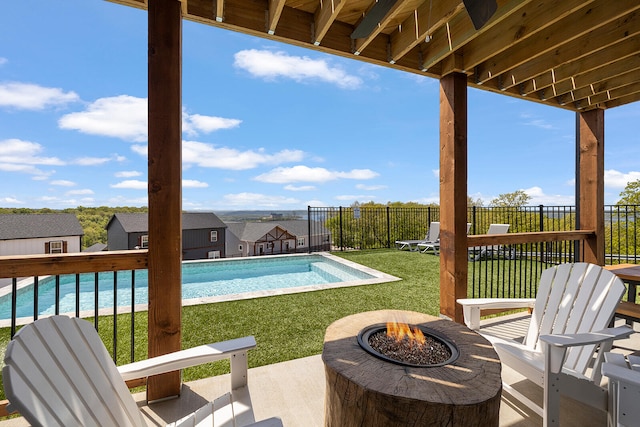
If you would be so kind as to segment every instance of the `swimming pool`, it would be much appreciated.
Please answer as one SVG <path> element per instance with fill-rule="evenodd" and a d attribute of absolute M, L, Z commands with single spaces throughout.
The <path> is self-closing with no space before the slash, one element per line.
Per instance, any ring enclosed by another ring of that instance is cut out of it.
<path fill-rule="evenodd" d="M 398 280 L 394 277 L 329 254 L 322 253 L 309 255 L 266 256 L 257 258 L 243 258 L 191 261 L 182 262 L 182 281 L 183 305 L 193 304 L 315 290 L 329 287 L 350 286 Z M 115 287 L 118 307 L 129 307 L 147 304 L 148 278 L 147 270 L 137 270 L 132 284 L 132 273 L 128 271 L 98 273 L 98 309 L 113 309 Z M 38 315 L 55 314 L 56 286 L 55 277 L 47 277 L 38 282 Z M 59 313 L 75 312 L 76 302 L 76 275 L 62 275 L 59 280 Z M 17 317 L 32 317 L 34 312 L 34 284 L 30 281 L 20 284 L 17 294 Z M 95 309 L 95 273 L 80 274 L 80 311 L 86 311 Z M 11 286 L 1 289 L 0 302 L 0 320 L 11 319 Z"/>

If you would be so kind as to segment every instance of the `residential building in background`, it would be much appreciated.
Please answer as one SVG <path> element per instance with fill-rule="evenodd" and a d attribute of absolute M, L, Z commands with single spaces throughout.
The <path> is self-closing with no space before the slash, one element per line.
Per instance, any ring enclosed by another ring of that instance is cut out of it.
<path fill-rule="evenodd" d="M 0 256 L 13 255 L 52 254 L 80 252 L 82 246 L 83 228 L 75 215 L 68 213 L 53 213 L 49 214 L 0 214 Z"/>
<path fill-rule="evenodd" d="M 239 257 L 282 254 L 308 251 L 311 244 L 315 250 L 330 250 L 330 233 L 325 227 L 315 224 L 312 228 L 312 242 L 309 236 L 309 222 L 305 220 L 285 220 L 283 221 L 248 222 L 226 222 L 227 227 L 226 250 L 227 257 Z"/>
<path fill-rule="evenodd" d="M 225 250 L 226 226 L 213 212 L 182 213 L 182 260 L 189 260 L 215 258 L 222 258 L 226 257 Z M 118 250 L 144 249 L 149 247 L 148 224 L 148 213 L 115 213 L 107 224 L 107 243 L 109 251 Z"/>

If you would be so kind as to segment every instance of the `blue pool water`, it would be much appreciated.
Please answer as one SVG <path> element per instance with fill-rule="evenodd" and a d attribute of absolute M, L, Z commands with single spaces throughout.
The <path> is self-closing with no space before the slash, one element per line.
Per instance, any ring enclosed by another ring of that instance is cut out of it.
<path fill-rule="evenodd" d="M 373 276 L 320 255 L 293 256 L 209 261 L 184 262 L 182 267 L 183 299 L 191 299 L 276 289 L 369 279 Z M 118 306 L 129 306 L 137 304 L 146 304 L 148 296 L 147 270 L 136 270 L 133 282 L 135 286 L 132 294 L 132 271 L 99 273 L 98 278 L 98 308 L 113 308 L 114 288 L 117 284 L 116 294 Z M 55 314 L 55 277 L 48 277 L 39 281 L 38 288 L 38 311 L 40 315 Z M 60 276 L 59 313 L 74 312 L 76 305 L 76 275 L 71 275 Z M 95 310 L 95 274 L 80 274 L 80 310 Z M 34 286 L 31 284 L 19 289 L 17 295 L 17 317 L 31 317 L 34 312 Z M 11 293 L 0 297 L 0 320 L 11 318 Z"/>

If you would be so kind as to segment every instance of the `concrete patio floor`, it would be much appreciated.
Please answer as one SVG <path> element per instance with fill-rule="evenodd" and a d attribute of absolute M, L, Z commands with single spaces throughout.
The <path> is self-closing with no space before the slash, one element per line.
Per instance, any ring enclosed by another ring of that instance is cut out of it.
<path fill-rule="evenodd" d="M 249 369 L 249 383 L 255 418 L 259 420 L 278 415 L 286 427 L 319 427 L 324 425 L 324 401 L 325 383 L 324 368 L 320 355 Z M 162 426 L 189 413 L 228 390 L 230 379 L 228 374 L 216 377 L 186 383 L 183 387 L 183 393 L 180 398 L 150 405 L 146 405 L 144 392 L 133 395 L 147 419 L 149 426 Z M 596 427 L 606 426 L 606 414 L 572 400 L 563 398 L 561 419 L 563 426 Z M 503 393 L 500 411 L 500 426 L 542 426 L 541 418 L 507 394 Z M 509 337 L 523 337 L 526 330 L 527 320 L 521 315 L 512 315 L 483 322 L 485 328 L 489 328 L 492 333 Z M 503 365 L 502 377 L 534 401 L 542 402 L 542 390 L 516 373 Z M 625 353 L 640 351 L 640 334 L 634 334 L 630 339 L 618 341 L 614 351 Z M 11 419 L 0 423 L 0 427 L 23 426 L 27 425 L 22 418 Z M 640 331 L 636 325 L 635 330 Z"/>

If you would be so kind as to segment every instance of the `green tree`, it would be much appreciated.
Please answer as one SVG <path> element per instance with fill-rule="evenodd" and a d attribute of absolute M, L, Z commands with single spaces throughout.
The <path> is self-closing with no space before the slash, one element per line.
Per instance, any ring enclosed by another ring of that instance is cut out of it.
<path fill-rule="evenodd" d="M 482 199 L 480 198 L 475 199 L 475 200 L 470 196 L 468 196 L 467 206 L 470 207 L 482 207 L 484 203 Z"/>
<path fill-rule="evenodd" d="M 640 205 L 640 179 L 627 183 L 625 188 L 620 194 L 620 200 L 615 205 Z"/>
<path fill-rule="evenodd" d="M 496 198 L 491 201 L 490 206 L 497 207 L 522 207 L 527 205 L 531 197 L 522 190 L 518 190 L 511 193 L 505 193 L 501 194 Z"/>

